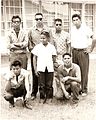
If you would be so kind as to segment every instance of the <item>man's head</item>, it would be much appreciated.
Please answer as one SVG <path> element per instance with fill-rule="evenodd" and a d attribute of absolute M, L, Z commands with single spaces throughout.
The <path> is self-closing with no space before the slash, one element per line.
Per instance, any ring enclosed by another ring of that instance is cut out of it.
<path fill-rule="evenodd" d="M 12 27 L 15 29 L 20 29 L 21 19 L 18 15 L 14 16 L 13 16 L 11 20 L 12 22 Z"/>
<path fill-rule="evenodd" d="M 41 13 L 36 13 L 35 16 L 36 24 L 37 26 L 41 26 L 43 23 L 43 14 Z"/>
<path fill-rule="evenodd" d="M 41 34 L 41 40 L 44 46 L 45 44 L 45 47 L 48 43 L 50 37 L 49 32 L 45 31 L 42 31 Z"/>
<path fill-rule="evenodd" d="M 76 14 L 72 15 L 72 21 L 74 25 L 75 25 L 77 29 L 80 28 L 81 24 L 81 16 L 79 14 Z"/>
<path fill-rule="evenodd" d="M 61 32 L 62 28 L 62 20 L 58 18 L 56 20 L 55 18 L 54 25 L 55 23 L 56 32 L 59 33 Z"/>
<path fill-rule="evenodd" d="M 65 53 L 65 55 L 64 53 L 62 57 L 63 57 L 64 66 L 69 67 L 67 68 L 71 67 L 72 62 L 72 58 L 70 53 Z"/>
<path fill-rule="evenodd" d="M 21 71 L 22 66 L 21 61 L 17 60 L 16 60 L 12 62 L 11 67 L 12 70 L 15 75 L 19 75 Z"/>

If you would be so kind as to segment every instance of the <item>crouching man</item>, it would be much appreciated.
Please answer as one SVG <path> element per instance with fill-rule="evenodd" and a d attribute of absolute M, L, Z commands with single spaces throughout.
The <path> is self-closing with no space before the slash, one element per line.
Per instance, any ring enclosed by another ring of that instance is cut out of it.
<path fill-rule="evenodd" d="M 71 54 L 67 53 L 66 52 L 63 56 L 63 60 L 64 64 L 60 66 L 59 65 L 58 72 L 58 80 L 57 78 L 59 85 L 57 89 L 56 96 L 57 99 L 60 99 L 65 96 L 66 99 L 69 99 L 71 96 L 72 94 L 72 103 L 77 103 L 79 99 L 80 84 L 81 80 L 81 76 L 80 67 L 76 64 L 72 63 L 72 59 Z"/>
<path fill-rule="evenodd" d="M 29 104 L 28 99 L 30 92 L 31 88 L 30 88 L 31 86 L 29 82 L 30 80 L 30 76 L 28 71 L 22 68 L 22 65 L 20 61 L 16 60 L 11 64 L 11 68 L 12 68 L 8 74 L 6 76 L 7 83 L 6 83 L 4 96 L 5 100 L 9 101 L 9 107 L 11 108 L 15 106 L 14 103 L 14 98 L 23 97 L 23 106 L 29 109 L 32 109 L 32 106 Z"/>

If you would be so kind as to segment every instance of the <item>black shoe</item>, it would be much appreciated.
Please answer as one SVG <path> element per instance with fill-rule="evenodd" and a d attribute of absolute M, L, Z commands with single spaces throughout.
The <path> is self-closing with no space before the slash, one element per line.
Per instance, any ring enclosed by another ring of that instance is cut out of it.
<path fill-rule="evenodd" d="M 24 107 L 28 109 L 32 110 L 32 107 L 28 102 L 24 101 L 23 106 Z"/>
<path fill-rule="evenodd" d="M 10 103 L 9 104 L 9 108 L 11 108 L 15 107 L 15 105 Z"/>

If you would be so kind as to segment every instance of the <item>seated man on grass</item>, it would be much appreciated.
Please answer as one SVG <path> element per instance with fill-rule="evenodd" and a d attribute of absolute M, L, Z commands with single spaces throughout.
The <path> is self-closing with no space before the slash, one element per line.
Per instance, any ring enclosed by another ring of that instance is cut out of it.
<path fill-rule="evenodd" d="M 58 87 L 57 90 L 56 95 L 55 95 L 57 99 L 60 99 L 64 97 L 64 95 L 66 99 L 69 99 L 71 96 L 72 94 L 72 101 L 73 103 L 77 103 L 79 99 L 80 84 L 81 80 L 81 76 L 80 67 L 76 64 L 72 63 L 72 59 L 71 54 L 67 53 L 66 52 L 63 56 L 62 55 L 63 59 L 64 64 L 60 66 L 59 66 L 57 74 L 58 74 L 58 79 L 57 79 L 59 82 L 59 86 L 56 87 Z"/>
<path fill-rule="evenodd" d="M 16 60 L 11 64 L 11 68 L 13 69 L 9 70 L 11 71 L 7 73 L 6 78 L 7 83 L 6 84 L 4 96 L 5 100 L 9 101 L 9 107 L 11 108 L 15 106 L 14 103 L 14 98 L 23 97 L 23 106 L 29 109 L 31 109 L 31 106 L 28 102 L 28 98 L 30 93 L 31 87 L 30 89 L 31 85 L 30 87 L 30 81 L 29 83 L 30 76 L 28 71 L 22 68 L 22 65 L 20 61 Z"/>

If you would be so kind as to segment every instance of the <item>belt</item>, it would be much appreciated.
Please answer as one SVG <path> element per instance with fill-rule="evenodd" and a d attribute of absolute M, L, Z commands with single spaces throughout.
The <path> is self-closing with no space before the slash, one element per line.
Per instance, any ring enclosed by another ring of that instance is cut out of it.
<path fill-rule="evenodd" d="M 73 50 L 80 51 L 85 51 L 85 47 L 84 49 L 73 48 Z"/>

